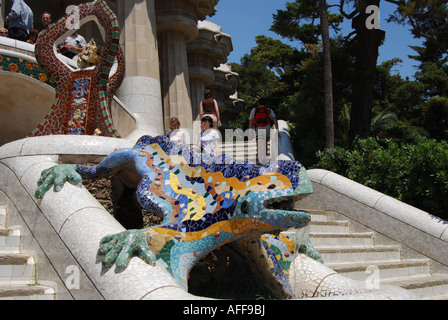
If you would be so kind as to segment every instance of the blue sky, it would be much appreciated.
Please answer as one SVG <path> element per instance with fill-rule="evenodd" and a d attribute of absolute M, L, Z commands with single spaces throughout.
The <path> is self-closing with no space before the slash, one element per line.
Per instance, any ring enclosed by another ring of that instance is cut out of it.
<path fill-rule="evenodd" d="M 250 53 L 250 49 L 256 45 L 254 38 L 258 35 L 264 35 L 277 39 L 283 38 L 268 30 L 274 21 L 272 15 L 278 11 L 285 9 L 288 0 L 220 0 L 216 7 L 217 11 L 215 15 L 206 19 L 216 24 L 222 26 L 222 31 L 232 36 L 233 50 L 228 58 L 228 62 L 235 62 L 239 63 L 242 56 L 247 53 Z M 381 0 L 380 15 L 380 28 L 386 32 L 386 40 L 383 46 L 380 47 L 379 63 L 396 57 L 400 58 L 404 61 L 401 65 L 396 67 L 394 71 L 398 72 L 404 77 L 408 76 L 412 77 L 416 70 L 414 66 L 416 62 L 408 58 L 407 55 L 416 53 L 407 46 L 412 45 L 420 45 L 422 41 L 413 39 L 408 27 L 386 22 L 387 17 L 394 11 L 394 5 Z M 343 34 L 348 34 L 351 30 L 350 25 L 346 29 Z M 290 43 L 287 39 L 282 40 L 286 43 Z M 335 1 L 328 0 L 329 5 Z"/>

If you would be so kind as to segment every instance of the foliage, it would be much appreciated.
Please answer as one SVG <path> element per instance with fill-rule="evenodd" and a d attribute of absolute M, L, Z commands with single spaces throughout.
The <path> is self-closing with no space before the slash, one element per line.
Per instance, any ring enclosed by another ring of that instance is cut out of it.
<path fill-rule="evenodd" d="M 258 100 L 262 97 L 267 98 L 269 104 L 272 104 L 271 94 L 279 84 L 279 80 L 275 73 L 267 67 L 267 62 L 262 59 L 256 59 L 256 56 L 247 54 L 241 59 L 241 64 L 232 63 L 232 70 L 239 74 L 240 82 L 238 90 L 238 97 L 245 102 L 237 105 L 237 111 L 239 115 L 235 120 L 228 122 L 232 129 L 241 129 L 246 130 L 248 126 L 249 115 L 252 108 L 257 105 Z"/>
<path fill-rule="evenodd" d="M 306 0 L 295 0 L 287 3 L 285 10 L 277 10 L 271 30 L 293 42 L 280 41 L 262 35 L 256 37 L 257 46 L 241 60 L 241 64 L 234 64 L 231 69 L 240 74 L 239 97 L 246 102 L 238 109 L 239 117 L 231 123 L 234 128 L 246 129 L 250 110 L 260 96 L 266 97 L 279 119 L 288 120 L 295 158 L 299 160 L 307 167 L 325 167 L 429 212 L 441 215 L 448 210 L 445 177 L 447 169 L 446 156 L 446 141 L 448 136 L 448 8 L 443 0 L 386 0 L 398 6 L 395 14 L 389 17 L 389 21 L 409 26 L 414 36 L 423 40 L 423 46 L 411 46 L 416 53 L 410 57 L 415 60 L 418 68 L 413 79 L 403 78 L 394 69 L 402 62 L 398 57 L 377 65 L 371 108 L 370 134 L 374 138 L 362 140 L 357 139 L 355 145 L 350 145 L 350 125 L 355 81 L 357 48 L 354 32 L 342 36 L 339 28 L 344 19 L 352 19 L 361 2 L 352 0 L 331 2 L 329 18 L 329 25 L 332 30 L 331 47 L 335 141 L 336 149 L 325 150 L 325 122 L 322 44 L 320 40 L 320 27 L 316 1 Z M 342 11 L 351 7 L 354 11 L 349 14 Z"/>
<path fill-rule="evenodd" d="M 448 9 L 445 0 L 387 0 L 398 5 L 393 15 L 390 16 L 388 20 L 403 24 L 407 24 L 411 25 L 411 32 L 415 37 L 425 39 L 425 47 L 434 52 L 441 54 L 448 53 L 448 25 L 446 22 L 448 19 Z"/>
<path fill-rule="evenodd" d="M 320 160 L 314 167 L 333 171 L 357 182 L 435 215 L 448 221 L 448 142 L 425 138 L 421 138 L 417 143 L 399 143 L 390 139 L 368 138 L 355 140 L 353 147 L 350 151 L 340 147 L 319 151 L 317 155 Z"/>
<path fill-rule="evenodd" d="M 318 4 L 313 0 L 297 0 L 294 2 L 286 2 L 286 10 L 278 10 L 277 14 L 273 14 L 274 20 L 271 30 L 282 36 L 291 40 L 299 40 L 303 43 L 308 44 L 315 44 L 319 42 L 320 29 L 320 25 L 314 23 L 319 20 Z M 328 21 L 333 30 L 340 31 L 339 26 L 343 19 L 342 15 L 336 14 L 328 14 Z"/>
<path fill-rule="evenodd" d="M 426 102 L 422 107 L 422 124 L 429 132 L 431 136 L 437 139 L 444 140 L 448 140 L 448 97 L 433 97 Z"/>

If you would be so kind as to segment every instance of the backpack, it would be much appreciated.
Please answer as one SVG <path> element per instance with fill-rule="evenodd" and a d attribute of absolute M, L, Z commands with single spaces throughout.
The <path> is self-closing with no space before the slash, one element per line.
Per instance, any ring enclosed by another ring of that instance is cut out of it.
<path fill-rule="evenodd" d="M 253 124 L 258 127 L 264 127 L 271 123 L 270 114 L 270 110 L 268 107 L 264 106 L 257 106 L 254 113 Z"/>

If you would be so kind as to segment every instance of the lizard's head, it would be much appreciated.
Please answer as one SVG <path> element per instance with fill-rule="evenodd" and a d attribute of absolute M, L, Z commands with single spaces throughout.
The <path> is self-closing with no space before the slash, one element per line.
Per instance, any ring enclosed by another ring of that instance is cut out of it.
<path fill-rule="evenodd" d="M 300 163 L 293 161 L 285 161 L 274 164 L 276 173 L 266 173 L 250 180 L 248 188 L 251 192 L 246 192 L 244 196 L 238 198 L 238 203 L 235 207 L 234 217 L 243 218 L 257 218 L 274 227 L 279 229 L 292 228 L 298 228 L 308 225 L 310 221 L 310 217 L 309 213 L 295 209 L 295 204 L 301 197 L 313 192 L 313 188 L 304 168 Z"/>

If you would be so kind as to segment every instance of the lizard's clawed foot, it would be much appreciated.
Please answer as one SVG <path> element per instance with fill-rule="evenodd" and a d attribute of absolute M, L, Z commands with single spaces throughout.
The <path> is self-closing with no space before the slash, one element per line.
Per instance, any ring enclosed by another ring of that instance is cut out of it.
<path fill-rule="evenodd" d="M 117 267 L 127 268 L 127 267 L 134 252 L 137 252 L 140 258 L 147 263 L 154 266 L 156 258 L 152 251 L 149 248 L 146 234 L 139 230 L 128 230 L 114 235 L 110 235 L 103 238 L 100 243 L 100 247 L 97 253 L 97 255 L 101 257 L 103 268 L 111 268 L 115 263 Z"/>

